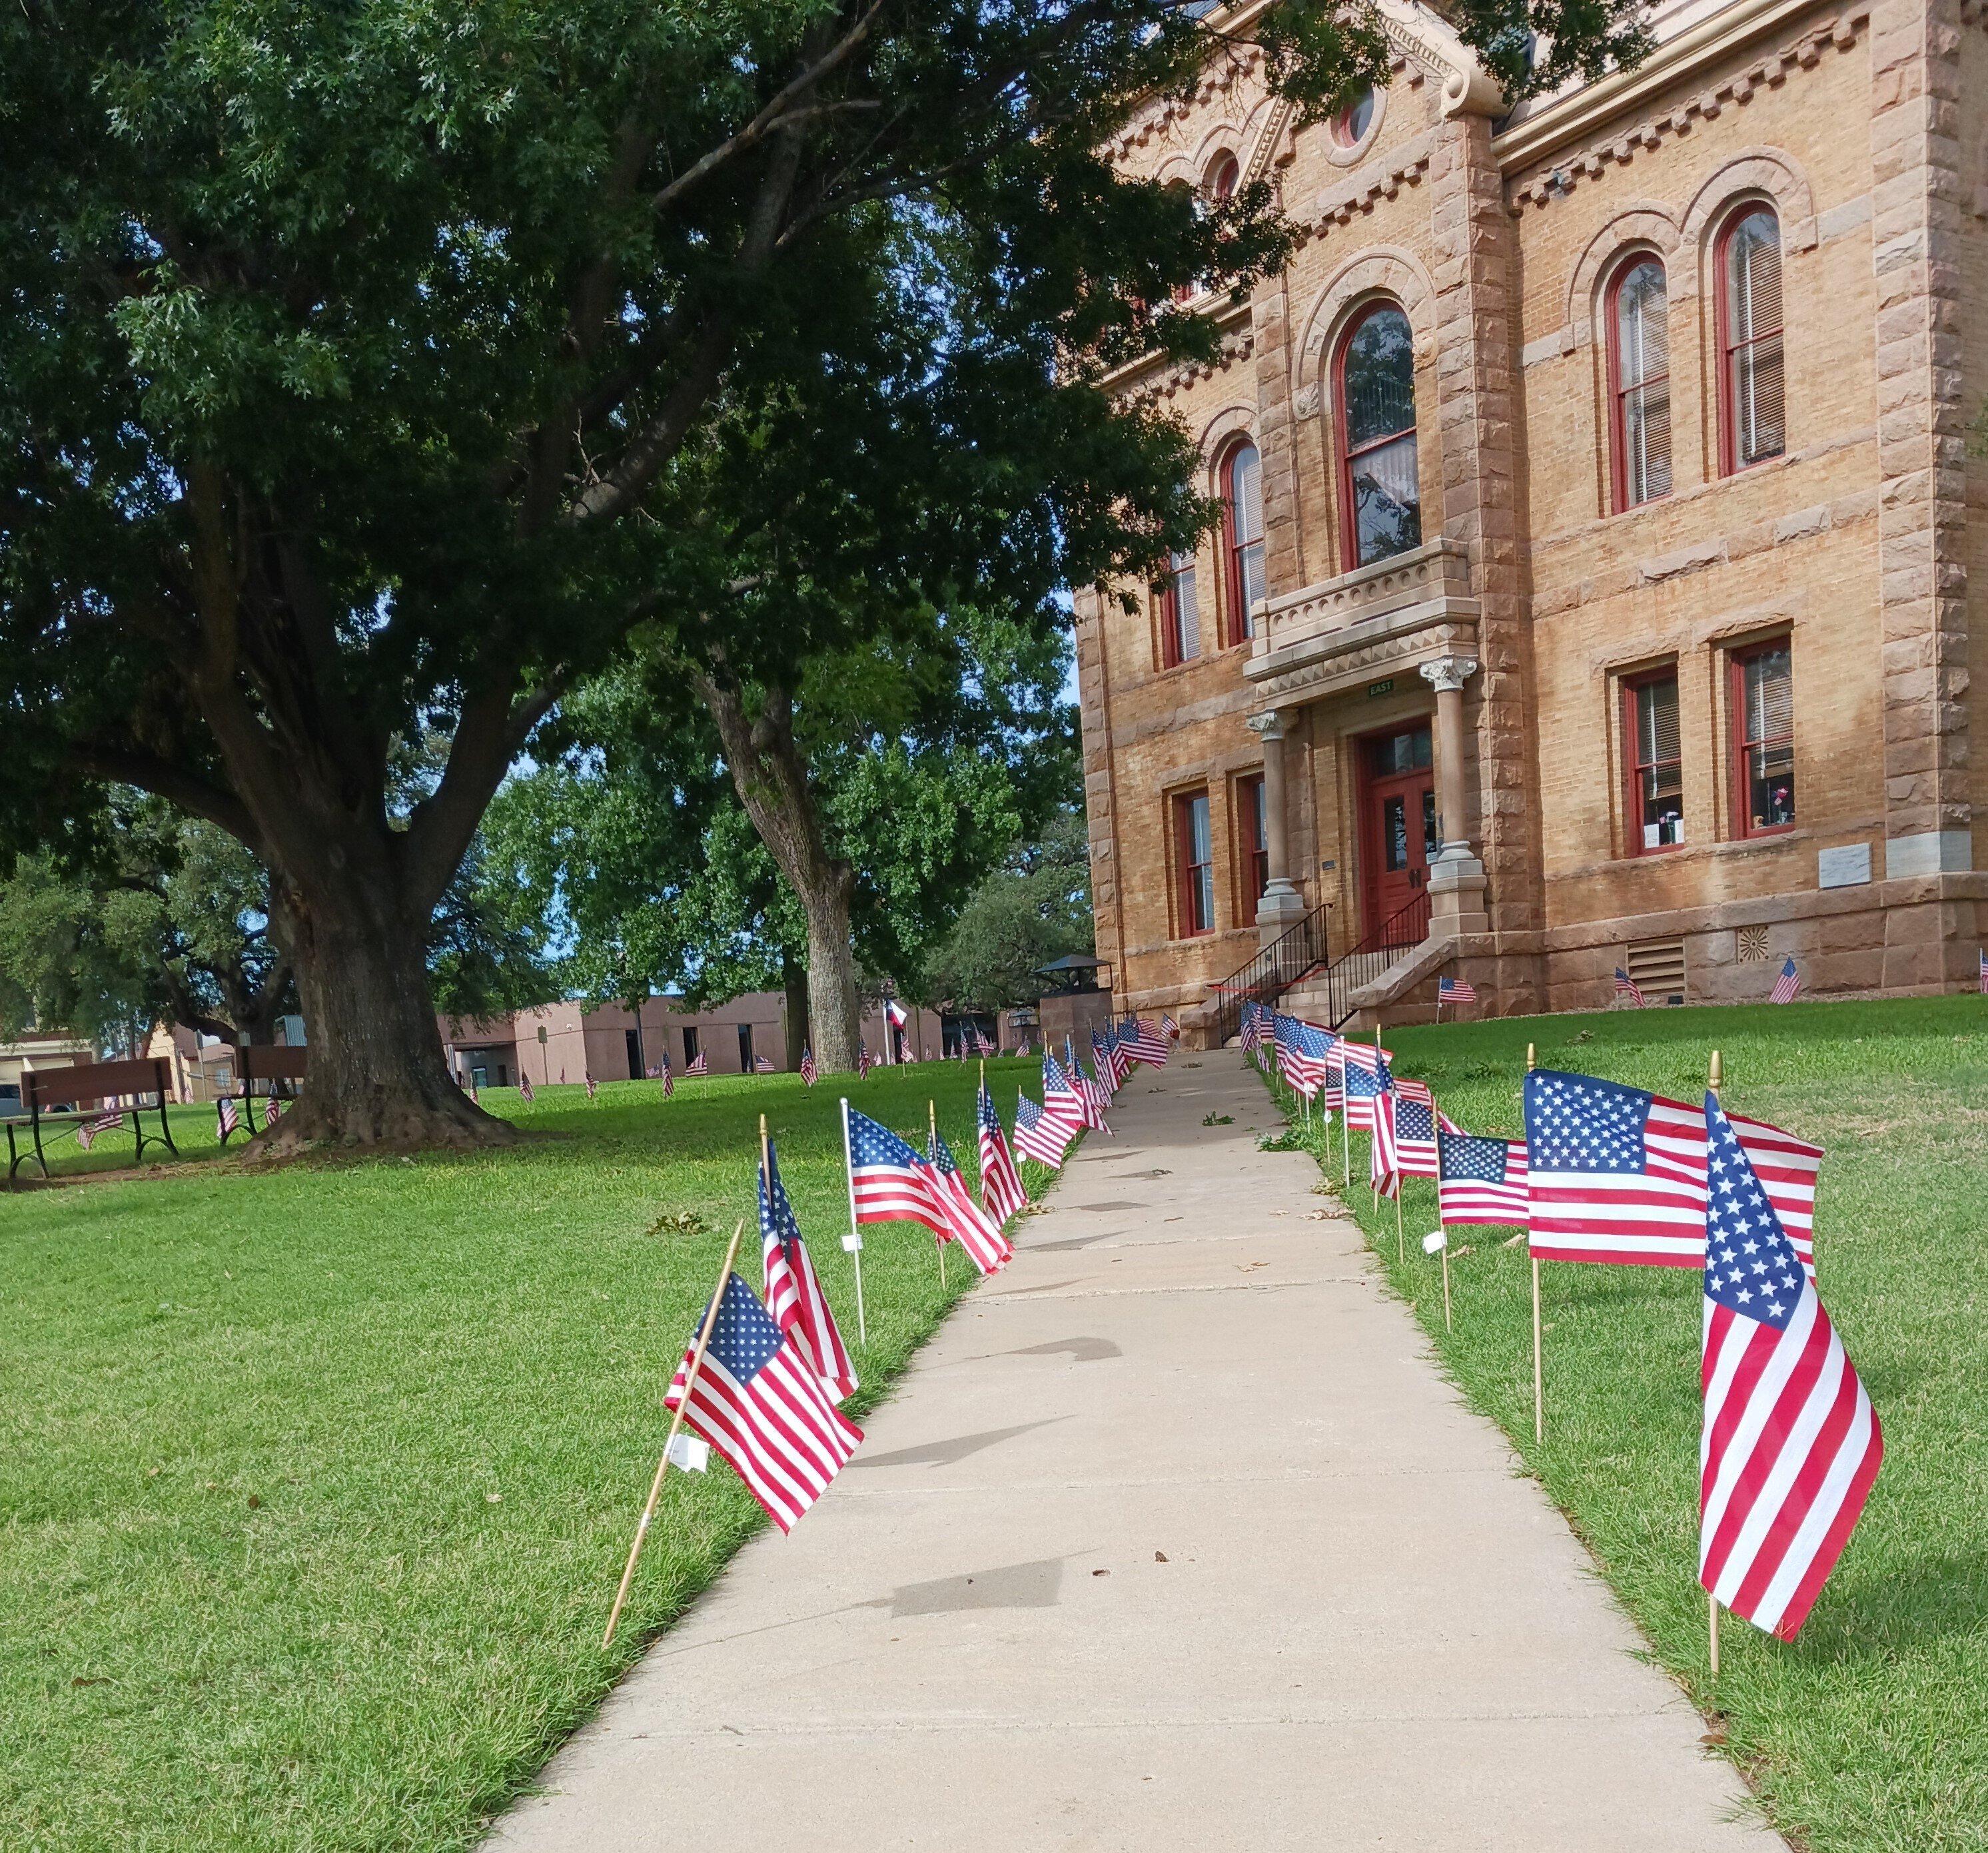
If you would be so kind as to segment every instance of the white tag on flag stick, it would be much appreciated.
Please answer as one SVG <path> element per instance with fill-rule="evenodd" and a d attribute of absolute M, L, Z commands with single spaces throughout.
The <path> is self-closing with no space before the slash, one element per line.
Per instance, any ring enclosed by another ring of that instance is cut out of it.
<path fill-rule="evenodd" d="M 1425 1254 L 1435 1254 L 1447 1247 L 1447 1232 L 1439 1229 L 1423 1237 L 1422 1245 Z"/>
<path fill-rule="evenodd" d="M 681 1470 L 701 1473 L 707 1471 L 711 1450 L 708 1444 L 699 1437 L 680 1431 L 669 1443 L 668 1453 L 671 1463 Z"/>
<path fill-rule="evenodd" d="M 863 1247 L 863 1241 L 860 1234 L 852 1232 L 841 1236 L 841 1246 L 844 1251 L 854 1254 L 860 1252 Z"/>

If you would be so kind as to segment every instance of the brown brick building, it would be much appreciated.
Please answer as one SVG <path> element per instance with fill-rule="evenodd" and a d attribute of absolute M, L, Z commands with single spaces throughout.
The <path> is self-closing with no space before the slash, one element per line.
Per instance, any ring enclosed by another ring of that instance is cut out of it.
<path fill-rule="evenodd" d="M 1127 368 L 1119 389 L 1158 397 L 1192 431 L 1228 518 L 1164 587 L 1078 602 L 1078 647 L 1099 948 L 1134 1006 L 1188 1012 L 1263 943 L 1308 921 L 1335 959 L 1371 942 L 1310 1005 L 1418 1014 L 1443 974 L 1468 978 L 1497 1012 L 1604 1004 L 1620 964 L 1656 997 L 1760 1000 L 1790 954 L 1810 992 L 1931 992 L 1973 984 L 1978 944 L 1973 690 L 1969 578 L 1983 545 L 1983 466 L 1966 458 L 1966 427 L 1988 384 L 1988 10 L 1980 0 L 1683 0 L 1656 12 L 1658 47 L 1642 67 L 1513 110 L 1438 16 L 1405 0 L 1382 0 L 1396 54 L 1391 83 L 1333 121 L 1293 131 L 1248 50 L 1213 64 L 1192 99 L 1153 100 L 1114 150 L 1128 168 L 1211 191 L 1267 179 L 1305 238 L 1287 270 L 1242 303 L 1203 298 L 1227 333 L 1219 369 Z"/>

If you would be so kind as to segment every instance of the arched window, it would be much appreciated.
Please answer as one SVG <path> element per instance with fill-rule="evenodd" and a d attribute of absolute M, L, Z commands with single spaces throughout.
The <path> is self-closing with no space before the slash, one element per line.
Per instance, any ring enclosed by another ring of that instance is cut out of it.
<path fill-rule="evenodd" d="M 1344 148 L 1357 147 L 1372 125 L 1377 106 L 1376 93 L 1371 86 L 1364 86 L 1357 96 L 1332 116 L 1329 130 L 1334 141 Z"/>
<path fill-rule="evenodd" d="M 1672 482 L 1666 282 L 1663 264 L 1653 255 L 1631 257 L 1618 272 L 1608 292 L 1609 368 L 1611 407 L 1614 504 L 1618 512 L 1668 494 Z"/>
<path fill-rule="evenodd" d="M 1348 536 L 1349 568 L 1358 567 L 1414 549 L 1422 542 L 1412 333 L 1406 316 L 1393 303 L 1380 302 L 1368 309 L 1354 324 L 1340 348 L 1337 383 L 1342 498 Z"/>
<path fill-rule="evenodd" d="M 1219 202 L 1227 200 L 1234 194 L 1239 179 L 1239 167 L 1236 157 L 1232 154 L 1224 152 L 1216 156 L 1209 164 L 1202 191 L 1209 200 Z"/>
<path fill-rule="evenodd" d="M 1159 587 L 1161 667 L 1172 667 L 1199 657 L 1201 653 L 1195 561 L 1192 552 L 1177 552 L 1171 555 L 1169 572 Z"/>
<path fill-rule="evenodd" d="M 1771 208 L 1756 204 L 1737 212 L 1721 235 L 1718 248 L 1721 471 L 1728 474 L 1783 454 L 1785 447 L 1784 383 L 1782 329 L 1781 255 L 1777 218 Z"/>
<path fill-rule="evenodd" d="M 1226 602 L 1226 642 L 1233 645 L 1254 636 L 1253 606 L 1266 594 L 1260 456 L 1254 443 L 1246 438 L 1235 444 L 1224 455 L 1220 477 L 1224 505 L 1223 530 Z"/>

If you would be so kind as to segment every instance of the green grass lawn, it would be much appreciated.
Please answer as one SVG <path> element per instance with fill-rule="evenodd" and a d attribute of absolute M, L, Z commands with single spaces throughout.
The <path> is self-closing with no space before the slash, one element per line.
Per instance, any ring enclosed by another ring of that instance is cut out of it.
<path fill-rule="evenodd" d="M 186 1110 L 189 1163 L 155 1176 L 0 1196 L 0 1848 L 46 1849 L 459 1848 L 762 1520 L 729 1470 L 671 1477 L 614 1650 L 598 1647 L 608 1607 L 665 1426 L 661 1396 L 714 1280 L 735 1220 L 753 1211 L 757 1113 L 767 1112 L 801 1225 L 852 1347 L 856 1325 L 837 1086 L 784 1076 L 687 1082 L 667 1103 L 654 1082 L 542 1089 L 533 1106 L 489 1089 L 484 1101 L 543 1136 L 502 1153 L 259 1170 L 211 1153 L 212 1108 Z M 961 1260 L 942 1294 L 931 1237 L 906 1224 L 868 1230 L 864 1258 L 869 1336 L 857 1419 L 972 1278 Z M 878 1072 L 847 1090 L 862 1109 L 921 1140 L 930 1093 L 953 1148 L 972 1172 L 973 1069 L 955 1063 Z M 989 1064 L 1004 1111 L 1031 1062 Z M 759 1282 L 756 1224 L 749 1220 L 741 1271 Z"/>
<path fill-rule="evenodd" d="M 1988 1180 L 1988 998 L 1617 1012 L 1400 1030 L 1387 1036 L 1400 1072 L 1426 1079 L 1449 1113 L 1470 1131 L 1522 1134 L 1520 1089 L 1528 1041 L 1543 1066 L 1579 1070 L 1689 1100 L 1702 1096 L 1709 1049 L 1722 1051 L 1727 1104 L 1825 1146 L 1815 1233 L 1823 1296 L 1884 1424 L 1888 1455 L 1861 1525 L 1797 1642 L 1785 1646 L 1727 1617 L 1716 1688 L 1708 1679 L 1706 1600 L 1696 1580 L 1700 1289 L 1695 1272 L 1548 1263 L 1543 1269 L 1547 1425 L 1543 1446 L 1533 1442 L 1529 1261 L 1496 1230 L 1452 1231 L 1455 1333 L 1444 1334 L 1439 1263 L 1418 1248 L 1438 1220 L 1434 1183 L 1409 1180 L 1403 1203 L 1409 1258 L 1398 1263 L 1393 1206 L 1370 1199 L 1365 1136 L 1354 1135 L 1350 1207 L 1469 1399 L 1499 1422 L 1576 1527 L 1665 1665 L 1712 1713 L 1780 1829 L 1812 1853 L 1922 1853 L 1988 1848 L 1988 1318 L 1984 1318 L 1983 1185 Z M 1341 1177 L 1340 1143 L 1333 1138 L 1328 1176 Z"/>

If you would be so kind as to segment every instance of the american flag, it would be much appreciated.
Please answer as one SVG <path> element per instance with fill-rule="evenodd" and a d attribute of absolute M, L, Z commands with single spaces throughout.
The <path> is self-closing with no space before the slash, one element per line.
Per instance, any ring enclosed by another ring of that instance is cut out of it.
<path fill-rule="evenodd" d="M 112 1112 L 102 1114 L 78 1126 L 76 1135 L 79 1148 L 86 1152 L 91 1149 L 96 1137 L 101 1133 L 121 1127 L 124 1122 L 122 1112 Z"/>
<path fill-rule="evenodd" d="M 859 1387 L 856 1372 L 813 1265 L 779 1172 L 776 1154 L 770 1141 L 759 1178 L 759 1206 L 766 1274 L 767 1311 L 822 1382 L 831 1401 L 839 1402 Z"/>
<path fill-rule="evenodd" d="M 272 1093 L 265 1099 L 263 1119 L 265 1130 L 276 1126 L 280 1116 L 280 1102 L 278 1096 Z"/>
<path fill-rule="evenodd" d="M 1373 1046 L 1343 1038 L 1341 1045 L 1344 1057 L 1345 1120 L 1348 1128 L 1374 1133 L 1374 1102 L 1392 1086 L 1391 1072 L 1385 1052 L 1377 1058 Z"/>
<path fill-rule="evenodd" d="M 1003 1225 L 1028 1202 L 1004 1129 L 990 1094 L 983 1082 L 977 1092 L 977 1126 L 982 1206 L 997 1227 Z"/>
<path fill-rule="evenodd" d="M 859 1079 L 865 1078 L 874 1065 L 872 1058 L 867 1048 L 867 1041 L 859 1041 L 859 1057 L 857 1070 Z"/>
<path fill-rule="evenodd" d="M 1980 966 L 1980 989 L 1982 994 L 1988 995 L 1988 949 L 1983 949 L 1979 952 Z"/>
<path fill-rule="evenodd" d="M 1478 994 L 1475 986 L 1462 980 L 1445 976 L 1439 979 L 1438 1003 L 1455 1004 L 1472 1004 L 1477 1001 Z"/>
<path fill-rule="evenodd" d="M 1106 1090 L 1103 1097 L 1107 1104 L 1120 1082 L 1121 1075 L 1114 1032 L 1093 1028 L 1090 1037 L 1094 1070 L 1099 1085 Z M 1071 1071 L 1082 1078 L 1081 1065 L 1073 1055 Z"/>
<path fill-rule="evenodd" d="M 1438 1115 L 1425 1085 L 1404 1081 L 1397 1084 L 1393 1134 L 1397 1169 L 1405 1176 L 1439 1179 Z M 1421 1089 L 1419 1095 L 1410 1092 L 1411 1087 Z"/>
<path fill-rule="evenodd" d="M 1848 1541 L 1882 1463 L 1884 1443 L 1876 1415 L 1821 1303 L 1716 1096 L 1706 1097 L 1710 1193 L 1705 1231 L 1700 1556 L 1702 1584 L 1723 1607 L 1783 1640 L 1794 1639 Z"/>
<path fill-rule="evenodd" d="M 1043 1107 L 1019 1092 L 1014 1143 L 1016 1152 L 1052 1169 L 1060 1168 L 1072 1134 L 1061 1122 L 1050 1117 Z"/>
<path fill-rule="evenodd" d="M 844 1104 L 851 1185 L 857 1224 L 900 1220 L 918 1222 L 942 1240 L 952 1238 L 951 1205 L 931 1165 L 898 1135 L 860 1112 Z"/>
<path fill-rule="evenodd" d="M 1639 1008 L 1645 1004 L 1645 1000 L 1641 989 L 1623 967 L 1618 965 L 1614 972 L 1614 989 L 1617 996 L 1628 996 Z"/>
<path fill-rule="evenodd" d="M 1483 1223 L 1524 1228 L 1529 1222 L 1527 1153 L 1525 1142 L 1493 1136 L 1476 1136 L 1438 1127 L 1439 1220 L 1445 1226 Z"/>
<path fill-rule="evenodd" d="M 1168 1033 L 1148 1019 L 1134 1018 L 1131 1038 L 1127 1048 L 1130 1058 L 1155 1066 L 1165 1066 L 1170 1055 Z"/>
<path fill-rule="evenodd" d="M 827 1487 L 863 1438 L 832 1405 L 810 1363 L 788 1341 L 746 1282 L 734 1273 L 725 1283 L 695 1383 L 685 1393 L 695 1342 L 688 1349 L 664 1400 L 668 1407 L 683 1409 L 685 1423 L 729 1462 L 749 1491 L 784 1533 L 789 1531 Z"/>
<path fill-rule="evenodd" d="M 1106 1113 L 1112 1095 L 1102 1081 L 1086 1074 L 1080 1062 L 1071 1071 L 1075 1086 L 1084 1109 L 1084 1125 L 1110 1133 Z"/>
<path fill-rule="evenodd" d="M 240 1128 L 240 1117 L 237 1102 L 232 1096 L 223 1096 L 217 1101 L 218 1136 L 224 1141 Z"/>
<path fill-rule="evenodd" d="M 757 1055 L 753 1060 L 753 1071 L 759 1073 L 770 1073 L 775 1072 L 775 1065 L 769 1057 Z"/>
<path fill-rule="evenodd" d="M 799 1072 L 804 1085 L 810 1088 L 816 1085 L 818 1079 L 818 1071 L 812 1052 L 811 1045 L 805 1045 Z"/>
<path fill-rule="evenodd" d="M 951 1207 L 949 1231 L 983 1277 L 1000 1271 L 1013 1257 L 1013 1250 L 996 1224 L 973 1200 L 948 1144 L 934 1125 L 928 1137 L 928 1157 L 938 1177 L 938 1186 Z"/>
<path fill-rule="evenodd" d="M 1587 1076 L 1542 1071 L 1527 1077 L 1525 1093 L 1530 1193 L 1531 1252 L 1541 1258 L 1692 1268 L 1701 1267 L 1706 1189 L 1706 1127 L 1699 1109 Z M 1812 1273 L 1814 1205 L 1822 1149 L 1765 1122 L 1736 1115 L 1730 1120 L 1804 1268 Z"/>
<path fill-rule="evenodd" d="M 1180 1034 L 1177 1021 L 1171 1013 L 1163 1013 L 1161 1021 L 1161 1028 L 1165 1035 L 1171 1040 L 1178 1039 Z"/>
<path fill-rule="evenodd" d="M 1254 999 L 1246 999 L 1241 1007 L 1239 1045 L 1246 1053 L 1253 1051 L 1260 1044 L 1263 1036 L 1261 1007 Z M 1988 954 L 1984 954 L 1984 960 L 1988 960 Z"/>
<path fill-rule="evenodd" d="M 1396 1139 L 1396 1126 L 1399 1102 L 1398 1095 L 1391 1086 L 1384 1086 L 1372 1099 L 1371 1108 L 1370 1180 L 1376 1193 L 1391 1198 L 1399 1194 L 1401 1175 Z"/>
<path fill-rule="evenodd" d="M 1281 1014 L 1273 1017 L 1273 1035 L 1279 1071 L 1286 1082 L 1308 1100 L 1316 1095 L 1324 1085 L 1330 1072 L 1330 1045 L 1328 1033 L 1316 1025 Z"/>
<path fill-rule="evenodd" d="M 583 1079 L 587 1098 L 591 1101 L 596 1099 L 597 1093 L 597 1085 L 590 1072 Z"/>
<path fill-rule="evenodd" d="M 661 1060 L 660 1069 L 664 1096 L 667 1099 L 673 1095 L 674 1085 L 673 1068 L 666 1051 Z"/>
<path fill-rule="evenodd" d="M 535 1099 L 535 1094 L 529 1076 L 521 1074 L 519 1088 L 521 1099 L 526 1103 L 530 1103 Z"/>
<path fill-rule="evenodd" d="M 1801 982 L 1796 962 L 1791 955 L 1787 959 L 1770 993 L 1770 1003 L 1787 1004 L 1793 1001 L 1799 993 Z"/>
<path fill-rule="evenodd" d="M 1065 1143 L 1088 1123 L 1087 1097 L 1080 1092 L 1068 1072 L 1052 1055 L 1045 1054 L 1043 1062 L 1042 1112 L 1044 1119 L 1063 1136 Z"/>
<path fill-rule="evenodd" d="M 685 1076 L 703 1076 L 708 1073 L 707 1057 L 701 1049 L 697 1055 L 686 1064 Z"/>

